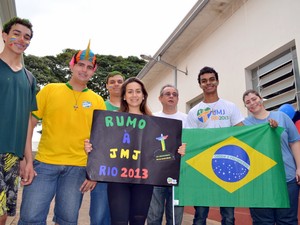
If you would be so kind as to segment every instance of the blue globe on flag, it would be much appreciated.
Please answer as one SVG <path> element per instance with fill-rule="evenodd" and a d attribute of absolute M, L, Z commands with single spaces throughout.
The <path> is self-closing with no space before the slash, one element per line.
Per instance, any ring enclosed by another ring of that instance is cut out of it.
<path fill-rule="evenodd" d="M 213 156 L 212 161 L 212 168 L 216 176 L 220 179 L 226 182 L 236 182 L 241 180 L 248 174 L 250 167 L 250 160 L 248 155 L 246 151 L 240 147 L 235 145 L 227 145 L 218 149 Z"/>

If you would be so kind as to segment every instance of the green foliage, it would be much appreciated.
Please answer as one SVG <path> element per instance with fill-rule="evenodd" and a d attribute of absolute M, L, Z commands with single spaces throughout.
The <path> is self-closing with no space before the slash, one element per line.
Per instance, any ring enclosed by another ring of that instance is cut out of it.
<path fill-rule="evenodd" d="M 77 50 L 71 49 L 64 49 L 63 52 L 55 56 L 49 56 L 39 57 L 31 55 L 24 56 L 24 61 L 27 69 L 31 71 L 37 79 L 37 83 L 39 88 L 49 83 L 67 82 L 71 76 L 71 72 L 69 68 L 69 62 Z M 100 95 L 105 99 L 107 99 L 108 95 L 105 82 L 106 78 L 109 72 L 117 70 L 121 72 L 126 78 L 132 77 L 137 75 L 144 66 L 146 62 L 145 61 L 134 56 L 130 56 L 126 58 L 120 56 L 104 55 L 100 55 L 96 54 L 98 67 L 94 75 L 88 84 L 88 87 Z"/>

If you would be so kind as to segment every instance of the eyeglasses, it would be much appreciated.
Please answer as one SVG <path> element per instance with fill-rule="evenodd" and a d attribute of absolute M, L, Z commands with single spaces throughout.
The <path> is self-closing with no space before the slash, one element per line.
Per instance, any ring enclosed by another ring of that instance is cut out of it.
<path fill-rule="evenodd" d="M 163 93 L 164 96 L 170 97 L 172 95 L 174 97 L 178 97 L 178 93 L 174 92 L 173 93 L 169 92 Z"/>

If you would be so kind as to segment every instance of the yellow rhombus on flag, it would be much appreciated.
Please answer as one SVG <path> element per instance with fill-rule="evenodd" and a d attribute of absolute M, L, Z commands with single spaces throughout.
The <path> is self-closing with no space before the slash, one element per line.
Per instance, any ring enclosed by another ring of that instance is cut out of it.
<path fill-rule="evenodd" d="M 190 159 L 185 162 L 198 171 L 224 189 L 231 193 L 235 192 L 237 190 L 253 180 L 277 164 L 275 161 L 268 157 L 236 138 L 232 136 L 223 141 L 218 143 L 207 149 Z M 234 175 L 235 171 L 234 164 L 238 164 L 243 165 L 244 171 L 244 177 L 236 181 L 226 181 L 215 174 L 217 170 L 220 173 L 232 173 L 230 177 L 235 177 L 241 175 L 239 174 Z M 217 151 L 222 148 L 227 148 L 226 151 L 230 152 L 230 148 L 237 147 L 241 149 L 245 152 L 249 159 L 250 163 L 245 162 L 244 160 L 238 157 L 227 154 L 218 154 Z M 215 160 L 222 159 L 222 158 L 230 161 L 229 165 L 221 165 L 220 168 L 218 164 L 214 166 L 212 162 Z"/>

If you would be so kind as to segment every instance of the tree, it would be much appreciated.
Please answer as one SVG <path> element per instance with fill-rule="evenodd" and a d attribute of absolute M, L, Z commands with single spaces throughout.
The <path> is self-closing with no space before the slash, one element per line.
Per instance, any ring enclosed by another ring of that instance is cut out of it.
<path fill-rule="evenodd" d="M 144 66 L 145 65 L 145 61 L 138 58 L 134 56 L 129 56 L 128 58 L 124 58 L 120 56 L 104 55 L 96 55 L 98 60 L 98 68 L 96 72 L 91 80 L 88 84 L 89 89 L 90 88 L 102 96 L 106 99 L 108 95 L 108 91 L 106 89 L 106 78 L 109 72 L 115 71 L 119 71 L 127 78 L 131 77 L 136 76 L 139 72 Z"/>
<path fill-rule="evenodd" d="M 24 56 L 24 61 L 27 69 L 33 73 L 37 79 L 37 84 L 39 88 L 49 83 L 67 82 L 70 78 L 71 74 L 69 67 L 69 62 L 74 54 L 77 52 L 73 49 L 64 49 L 63 52 L 55 56 L 49 56 L 39 57 L 32 55 Z M 126 78 L 136 76 L 139 72 L 144 66 L 146 62 L 145 61 L 134 56 L 130 56 L 126 58 L 120 56 L 104 55 L 100 55 L 96 54 L 98 68 L 95 73 L 91 80 L 88 84 L 88 87 L 100 95 L 105 99 L 108 97 L 108 93 L 106 89 L 106 78 L 108 73 L 116 70 L 121 72 Z"/>

